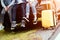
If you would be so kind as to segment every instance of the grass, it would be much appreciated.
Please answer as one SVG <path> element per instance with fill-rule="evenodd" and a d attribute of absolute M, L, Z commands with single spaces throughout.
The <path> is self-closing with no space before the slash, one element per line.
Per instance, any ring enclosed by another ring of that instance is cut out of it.
<path fill-rule="evenodd" d="M 19 32 L 18 33 L 12 32 L 8 33 L 10 32 L 6 32 L 3 30 L 4 31 L 0 31 L 0 40 L 31 40 L 31 37 L 28 35 L 33 34 L 31 36 L 32 36 L 36 35 L 34 34 L 36 31 L 37 30 L 32 30 Z M 39 38 L 39 40 L 40 40 L 40 39 Z"/>

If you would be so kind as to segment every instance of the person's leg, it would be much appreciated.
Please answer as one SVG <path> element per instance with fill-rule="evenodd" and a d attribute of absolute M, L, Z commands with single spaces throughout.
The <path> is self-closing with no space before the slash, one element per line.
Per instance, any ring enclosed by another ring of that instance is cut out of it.
<path fill-rule="evenodd" d="M 8 11 L 9 18 L 11 23 L 12 23 L 12 13 L 11 9 L 12 11 L 12 6 L 11 6 Z"/>
<path fill-rule="evenodd" d="M 14 30 L 17 25 L 16 22 L 16 11 L 17 5 L 13 5 L 15 6 L 11 6 L 8 12 L 9 14 L 11 25 L 11 30 Z"/>
<path fill-rule="evenodd" d="M 0 2 L 0 22 L 2 22 L 2 17 L 1 13 L 3 8 Z"/>
<path fill-rule="evenodd" d="M 30 8 L 30 6 L 28 2 L 26 5 L 26 18 L 29 18 Z"/>
<path fill-rule="evenodd" d="M 30 10 L 30 6 L 28 2 L 26 5 L 26 18 L 25 18 L 27 22 L 29 22 L 29 18 Z"/>
<path fill-rule="evenodd" d="M 3 8 L 1 12 L 2 20 L 1 18 L 3 24 L 4 20 L 5 9 Z"/>
<path fill-rule="evenodd" d="M 12 20 L 11 27 L 16 27 L 17 23 L 16 25 L 16 12 L 17 4 L 13 6 L 12 11 Z"/>
<path fill-rule="evenodd" d="M 12 21 L 12 10 L 13 6 L 11 6 L 8 11 L 9 17 L 11 24 L 11 30 L 14 30 L 16 26 L 15 24 L 16 23 Z"/>
<path fill-rule="evenodd" d="M 0 4 L 0 24 L 1 22 L 0 26 L 0 30 L 3 30 L 4 26 L 2 24 L 2 19 L 3 15 L 1 15 L 1 12 L 3 7 L 1 5 L 1 1 Z"/>
<path fill-rule="evenodd" d="M 0 4 L 0 13 L 1 15 L 2 8 L 3 8 L 1 4 L 1 1 Z"/>
<path fill-rule="evenodd" d="M 23 13 L 22 17 L 25 17 L 26 15 L 26 4 L 25 3 L 21 3 L 22 15 Z"/>
<path fill-rule="evenodd" d="M 12 21 L 14 22 L 15 21 L 16 23 L 16 12 L 17 4 L 13 6 L 12 11 Z"/>
<path fill-rule="evenodd" d="M 37 24 L 37 13 L 35 5 L 31 5 L 33 14 L 34 16 L 34 22 L 32 23 Z"/>
<path fill-rule="evenodd" d="M 1 21 L 2 19 L 1 24 L 2 22 L 1 27 L 3 27 L 4 29 L 4 24 L 3 26 L 4 20 L 4 16 L 5 12 L 4 7 L 1 12 Z"/>
<path fill-rule="evenodd" d="M 22 13 L 23 15 L 22 16 L 21 27 L 25 27 L 25 22 L 26 10 L 26 4 L 24 3 L 21 4 Z"/>

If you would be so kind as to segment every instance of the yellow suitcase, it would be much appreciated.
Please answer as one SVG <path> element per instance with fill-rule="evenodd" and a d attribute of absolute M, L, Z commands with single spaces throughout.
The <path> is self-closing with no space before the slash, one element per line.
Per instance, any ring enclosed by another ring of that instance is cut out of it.
<path fill-rule="evenodd" d="M 42 27 L 46 28 L 50 28 L 52 26 L 56 25 L 56 20 L 55 16 L 52 11 L 53 10 L 43 10 L 41 16 L 42 14 Z"/>

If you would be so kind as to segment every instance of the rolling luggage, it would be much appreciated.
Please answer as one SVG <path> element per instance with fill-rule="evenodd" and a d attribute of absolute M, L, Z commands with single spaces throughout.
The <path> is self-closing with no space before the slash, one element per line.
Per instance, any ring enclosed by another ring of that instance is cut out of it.
<path fill-rule="evenodd" d="M 52 26 L 56 25 L 56 18 L 52 11 L 53 10 L 43 10 L 42 13 L 42 26 L 45 28 L 50 28 Z"/>

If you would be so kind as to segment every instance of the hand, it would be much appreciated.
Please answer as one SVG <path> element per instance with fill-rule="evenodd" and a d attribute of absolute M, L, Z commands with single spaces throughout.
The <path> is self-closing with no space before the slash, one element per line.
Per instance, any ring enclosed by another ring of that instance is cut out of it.
<path fill-rule="evenodd" d="M 8 11 L 9 9 L 8 5 L 5 9 L 5 11 Z"/>
<path fill-rule="evenodd" d="M 5 10 L 7 13 L 8 10 L 6 6 Z"/>
<path fill-rule="evenodd" d="M 7 9 L 9 9 L 9 6 L 7 6 Z"/>

